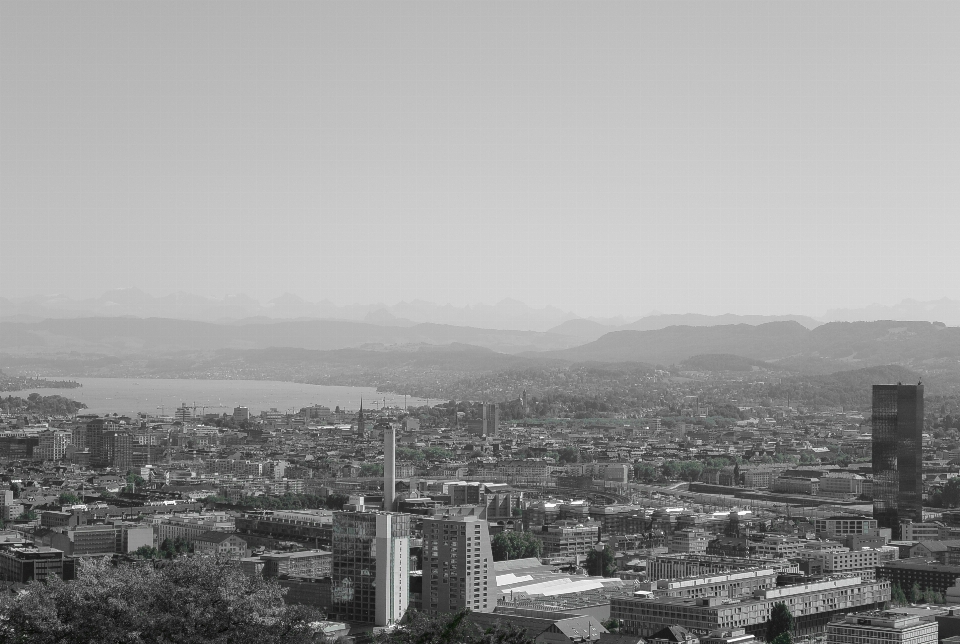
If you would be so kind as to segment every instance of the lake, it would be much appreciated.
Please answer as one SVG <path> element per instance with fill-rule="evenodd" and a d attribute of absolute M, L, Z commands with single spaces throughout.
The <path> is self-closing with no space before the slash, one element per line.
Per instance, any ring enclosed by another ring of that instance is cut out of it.
<path fill-rule="evenodd" d="M 57 388 L 29 389 L 3 394 L 24 397 L 33 392 L 43 395 L 60 395 L 87 404 L 86 412 L 99 414 L 114 413 L 131 415 L 140 412 L 152 415 L 166 414 L 172 416 L 181 403 L 197 407 L 197 413 L 215 413 L 232 412 L 235 406 L 247 406 L 253 416 L 274 407 L 283 412 L 315 404 L 357 410 L 362 396 L 365 409 L 378 409 L 382 406 L 404 406 L 404 395 L 379 393 L 372 387 L 327 386 L 275 381 L 97 378 L 57 376 L 55 380 L 72 380 L 82 384 L 80 388 L 61 389 Z M 436 404 L 442 401 L 407 397 L 407 406 Z"/>

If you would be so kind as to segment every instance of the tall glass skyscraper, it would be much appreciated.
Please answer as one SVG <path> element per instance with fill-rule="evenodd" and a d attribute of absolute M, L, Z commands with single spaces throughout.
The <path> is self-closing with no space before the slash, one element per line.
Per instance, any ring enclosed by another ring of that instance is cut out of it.
<path fill-rule="evenodd" d="M 894 539 L 900 539 L 900 520 L 922 521 L 922 438 L 924 413 L 922 385 L 897 385 L 874 385 L 872 393 L 872 460 L 874 508 L 874 516 L 880 528 L 890 528 Z"/>
<path fill-rule="evenodd" d="M 409 600 L 409 557 L 410 515 L 384 512 L 336 512 L 333 518 L 333 540 L 332 601 L 331 613 L 345 621 L 386 626 L 398 622 L 406 611 Z"/>

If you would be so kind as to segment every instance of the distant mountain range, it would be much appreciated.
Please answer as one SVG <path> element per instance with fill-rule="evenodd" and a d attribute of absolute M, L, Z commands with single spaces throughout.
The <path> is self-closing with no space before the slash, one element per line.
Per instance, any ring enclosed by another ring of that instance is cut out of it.
<path fill-rule="evenodd" d="M 809 373 L 821 373 L 886 364 L 899 364 L 927 372 L 941 370 L 953 372 L 960 370 L 960 328 L 927 322 L 880 321 L 876 322 L 832 322 L 809 329 L 794 320 L 756 325 L 741 324 L 706 327 L 678 326 L 646 331 L 615 331 L 591 342 L 568 349 L 540 352 L 537 356 L 576 362 L 590 361 L 609 362 L 633 361 L 664 365 L 679 364 L 696 356 L 726 354 L 770 363 L 777 366 Z M 700 364 L 712 362 L 704 358 Z"/>
<path fill-rule="evenodd" d="M 410 326 L 421 323 L 505 330 L 543 331 L 578 316 L 554 307 L 533 307 L 512 299 L 505 299 L 495 304 L 480 304 L 461 307 L 435 304 L 418 300 L 391 305 L 375 304 L 337 306 L 330 301 L 310 302 L 291 294 L 286 294 L 263 303 L 245 295 L 212 298 L 181 292 L 156 298 L 138 289 L 116 289 L 97 297 L 78 300 L 56 295 L 52 296 L 15 299 L 0 298 L 0 320 L 26 322 L 34 322 L 46 319 L 89 317 L 153 317 L 212 322 L 289 320 L 294 319 L 331 319 L 370 323 L 385 326 Z"/>
<path fill-rule="evenodd" d="M 292 320 L 255 322 L 248 319 L 245 324 L 228 324 L 158 318 L 101 317 L 97 318 L 51 319 L 35 322 L 0 322 L 0 352 L 12 354 L 41 354 L 75 352 L 113 356 L 137 354 L 152 355 L 184 351 L 210 351 L 224 349 L 262 349 L 272 347 L 289 347 L 314 350 L 329 350 L 372 346 L 379 349 L 398 348 L 411 344 L 442 345 L 457 343 L 476 346 L 507 354 L 568 348 L 580 344 L 579 340 L 565 335 L 527 331 L 510 331 L 432 324 L 415 324 L 407 326 L 384 326 L 362 322 L 335 320 Z"/>
<path fill-rule="evenodd" d="M 949 326 L 960 326 L 960 300 L 944 299 L 929 301 L 918 301 L 910 299 L 906 299 L 895 305 L 872 305 L 860 308 L 842 309 L 834 309 L 827 312 L 825 319 L 837 321 L 909 320 L 939 321 Z"/>
<path fill-rule="evenodd" d="M 595 340 L 610 332 L 628 330 L 641 331 L 662 329 L 673 326 L 707 327 L 712 326 L 743 324 L 754 326 L 771 322 L 794 321 L 809 329 L 813 329 L 823 323 L 808 316 L 790 315 L 780 316 L 742 315 L 727 314 L 715 316 L 695 314 L 657 314 L 644 317 L 634 322 L 615 326 L 586 319 L 574 319 L 566 321 L 550 329 L 549 332 L 573 336 L 588 341 Z"/>

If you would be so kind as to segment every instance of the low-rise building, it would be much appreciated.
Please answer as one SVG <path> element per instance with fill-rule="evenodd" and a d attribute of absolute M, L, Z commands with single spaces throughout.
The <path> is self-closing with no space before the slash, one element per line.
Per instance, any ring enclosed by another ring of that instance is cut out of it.
<path fill-rule="evenodd" d="M 25 584 L 32 581 L 43 582 L 53 577 L 57 577 L 65 581 L 75 579 L 75 560 L 64 555 L 62 551 L 54 548 L 22 545 L 0 545 L 0 580 Z"/>
<path fill-rule="evenodd" d="M 278 577 L 282 575 L 294 577 L 329 577 L 332 573 L 332 552 L 320 550 L 305 550 L 301 551 L 263 554 L 259 557 L 263 562 L 263 577 Z"/>
<path fill-rule="evenodd" d="M 869 643 L 900 644 L 938 644 L 938 623 L 920 619 L 918 615 L 899 613 L 895 611 L 871 611 L 869 612 L 848 614 L 841 619 L 828 624 L 826 644 L 856 644 Z"/>
<path fill-rule="evenodd" d="M 547 557 L 585 555 L 594 549 L 595 545 L 599 540 L 599 528 L 595 525 L 575 523 L 570 521 L 563 521 L 556 524 L 542 526 L 541 531 L 535 534 L 543 543 L 543 556 Z"/>
<path fill-rule="evenodd" d="M 751 597 L 738 600 L 716 597 L 684 598 L 638 597 L 629 598 L 615 597 L 611 599 L 611 617 L 620 620 L 623 632 L 648 637 L 665 627 L 674 625 L 708 632 L 742 627 L 748 634 L 763 635 L 774 605 L 784 602 L 795 618 L 795 636 L 818 634 L 822 632 L 830 618 L 836 615 L 876 608 L 890 600 L 890 584 L 884 581 L 864 581 L 858 576 L 849 576 L 827 578 L 817 582 L 784 586 L 755 591 Z"/>
<path fill-rule="evenodd" d="M 208 531 L 192 539 L 195 554 L 209 555 L 238 560 L 245 558 L 248 554 L 246 541 L 235 534 L 215 531 Z"/>

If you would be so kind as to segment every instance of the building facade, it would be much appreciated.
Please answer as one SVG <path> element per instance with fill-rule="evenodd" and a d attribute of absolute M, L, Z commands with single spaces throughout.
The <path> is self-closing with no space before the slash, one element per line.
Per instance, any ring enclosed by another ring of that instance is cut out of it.
<path fill-rule="evenodd" d="M 900 539 L 900 522 L 904 519 L 911 519 L 918 522 L 922 521 L 922 440 L 924 405 L 923 396 L 923 385 L 898 385 L 874 385 L 872 392 L 872 459 L 874 516 L 881 528 L 890 528 L 894 539 Z"/>
<path fill-rule="evenodd" d="M 342 620 L 384 626 L 398 622 L 408 607 L 410 515 L 382 512 L 339 512 L 334 514 L 333 529 L 333 558 L 331 600 L 331 614 Z"/>
<path fill-rule="evenodd" d="M 764 634 L 774 606 L 781 602 L 787 605 L 795 619 L 794 636 L 801 636 L 822 633 L 833 617 L 840 614 L 877 608 L 890 599 L 890 584 L 884 581 L 864 582 L 859 576 L 846 576 L 837 578 L 826 578 L 817 582 L 783 586 L 755 591 L 752 597 L 735 600 L 719 597 L 681 598 L 663 598 L 615 597 L 611 598 L 611 617 L 621 621 L 621 632 L 644 637 L 649 637 L 665 627 L 675 625 L 705 633 L 721 629 L 742 628 L 749 634 L 760 635 Z"/>
<path fill-rule="evenodd" d="M 496 586 L 489 532 L 486 521 L 475 515 L 460 516 L 440 516 L 424 518 L 423 526 L 423 611 L 434 614 L 441 612 L 453 612 L 468 608 L 475 612 L 490 612 L 495 608 Z"/>
<path fill-rule="evenodd" d="M 919 616 L 889 611 L 871 611 L 871 612 L 848 614 L 843 619 L 828 624 L 826 644 L 863 644 L 868 643 L 899 644 L 938 644 L 938 626 L 936 622 L 922 621 Z"/>

